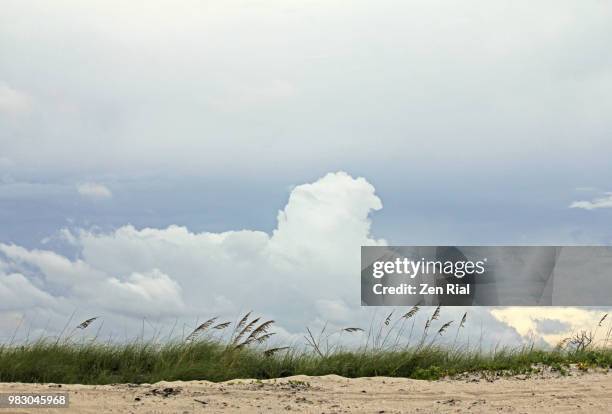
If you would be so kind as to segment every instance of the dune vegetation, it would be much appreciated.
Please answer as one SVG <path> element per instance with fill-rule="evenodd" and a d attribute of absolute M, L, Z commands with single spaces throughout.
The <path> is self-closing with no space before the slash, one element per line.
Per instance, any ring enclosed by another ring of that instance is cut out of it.
<path fill-rule="evenodd" d="M 146 340 L 142 337 L 129 342 L 100 341 L 97 337 L 75 336 L 73 332 L 91 329 L 97 318 L 89 319 L 76 326 L 70 333 L 57 337 L 0 345 L 0 382 L 35 382 L 100 384 L 123 383 L 153 383 L 158 381 L 189 380 L 223 381 L 241 378 L 264 379 L 304 374 L 314 376 L 333 374 L 349 377 L 384 376 L 432 380 L 464 373 L 491 372 L 500 375 L 531 374 L 544 365 L 563 375 L 572 363 L 585 370 L 594 367 L 609 369 L 612 365 L 612 349 L 608 347 L 609 327 L 603 343 L 595 343 L 596 330 L 603 329 L 604 315 L 595 330 L 578 332 L 551 349 L 539 349 L 532 344 L 516 348 L 498 347 L 487 351 L 459 343 L 457 339 L 468 318 L 467 312 L 458 323 L 439 321 L 437 329 L 432 329 L 432 322 L 440 319 L 440 307 L 436 308 L 423 326 L 416 329 L 414 316 L 425 309 L 414 307 L 407 312 L 394 316 L 394 312 L 367 330 L 355 327 L 348 327 L 335 332 L 326 332 L 325 328 L 315 334 L 307 328 L 303 346 L 267 346 L 271 337 L 274 321 L 253 317 L 250 312 L 234 323 L 211 318 L 180 339 L 162 340 L 157 336 Z M 357 346 L 343 346 L 339 336 L 357 334 L 365 338 L 364 344 Z M 442 343 L 438 340 L 446 336 L 447 341 Z"/>

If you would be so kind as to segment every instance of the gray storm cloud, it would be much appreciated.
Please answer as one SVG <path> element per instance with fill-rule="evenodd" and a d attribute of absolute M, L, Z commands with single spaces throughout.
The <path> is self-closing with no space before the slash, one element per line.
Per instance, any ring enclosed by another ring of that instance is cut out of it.
<path fill-rule="evenodd" d="M 287 4 L 283 1 L 161 2 L 146 5 L 113 1 L 56 1 L 53 6 L 27 0 L 4 2 L 0 23 L 0 118 L 0 154 L 15 164 L 14 173 L 40 174 L 131 173 L 170 171 L 194 174 L 227 173 L 228 167 L 239 173 L 255 168 L 266 174 L 307 164 L 335 170 L 332 159 L 343 164 L 366 163 L 379 167 L 406 159 L 424 167 L 431 159 L 466 169 L 460 158 L 478 159 L 481 164 L 512 165 L 534 159 L 567 165 L 590 154 L 586 141 L 601 154 L 612 151 L 606 132 L 610 127 L 612 67 L 608 44 L 612 34 L 612 6 L 606 2 L 541 1 L 529 2 L 475 0 L 456 4 L 440 1 L 388 1 L 371 8 L 371 2 L 352 1 L 349 14 L 343 3 L 334 1 Z"/>

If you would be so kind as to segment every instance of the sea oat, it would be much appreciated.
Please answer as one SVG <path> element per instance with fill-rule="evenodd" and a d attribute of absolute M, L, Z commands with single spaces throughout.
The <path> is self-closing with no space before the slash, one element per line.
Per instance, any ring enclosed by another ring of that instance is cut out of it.
<path fill-rule="evenodd" d="M 466 323 L 467 316 L 467 312 L 465 312 L 462 318 L 459 326 L 460 328 L 464 327 L 465 321 Z"/>
<path fill-rule="evenodd" d="M 100 317 L 93 317 L 91 318 L 86 320 L 77 326 L 77 329 L 84 329 L 88 327 L 92 322 L 99 318 Z"/>
<path fill-rule="evenodd" d="M 264 334 L 268 332 L 268 330 L 275 321 L 274 320 L 270 320 L 263 323 L 254 330 L 253 331 L 249 336 L 250 337 L 256 337 L 262 334 Z"/>
<path fill-rule="evenodd" d="M 445 323 L 438 331 L 437 333 L 440 335 L 454 322 L 452 321 L 448 321 L 450 322 Z"/>
<path fill-rule="evenodd" d="M 238 344 L 242 337 L 248 333 L 252 331 L 253 327 L 257 324 L 260 319 L 260 317 L 256 318 L 252 321 L 244 326 L 244 327 L 233 340 L 232 343 L 234 345 Z"/>
<path fill-rule="evenodd" d="M 415 305 L 407 313 L 402 316 L 402 318 L 406 319 L 410 319 L 412 317 L 419 311 L 419 307 Z"/>
<path fill-rule="evenodd" d="M 385 325 L 388 326 L 391 320 L 392 314 L 393 316 L 394 311 L 392 311 L 387 317 L 384 322 Z"/>
<path fill-rule="evenodd" d="M 343 331 L 351 333 L 356 332 L 361 332 L 365 331 L 361 328 L 351 327 L 347 328 L 344 328 Z"/>
<path fill-rule="evenodd" d="M 242 329 L 245 325 L 248 319 L 252 312 L 252 310 L 245 314 L 245 315 L 239 322 L 236 326 L 236 330 L 238 330 Z"/>
<path fill-rule="evenodd" d="M 606 313 L 600 320 L 598 326 L 599 327 L 601 327 L 602 324 L 607 317 L 608 315 L 608 313 Z"/>
<path fill-rule="evenodd" d="M 266 334 L 256 338 L 255 340 L 260 344 L 268 340 L 271 336 L 275 335 L 275 333 L 268 333 Z"/>
<path fill-rule="evenodd" d="M 186 341 L 191 342 L 212 325 L 217 318 L 218 317 L 213 317 L 200 325 L 196 328 L 194 330 L 191 334 L 187 336 Z"/>
<path fill-rule="evenodd" d="M 212 327 L 212 329 L 221 330 L 226 328 L 232 323 L 228 321 L 229 322 L 224 322 L 216 325 Z"/>
<path fill-rule="evenodd" d="M 274 322 L 272 319 L 263 323 L 253 330 L 246 340 L 236 346 L 238 348 L 243 347 L 257 341 L 261 343 L 268 339 L 268 338 L 274 334 L 268 333 L 268 330 Z M 260 320 L 258 317 L 256 321 Z"/>
<path fill-rule="evenodd" d="M 269 350 L 264 351 L 264 355 L 267 357 L 269 357 L 280 351 L 287 349 L 289 349 L 290 348 L 286 346 L 284 347 L 280 347 L 268 349 Z"/>
<path fill-rule="evenodd" d="M 439 304 L 432 315 L 431 320 L 437 320 L 440 314 L 441 307 Z"/>

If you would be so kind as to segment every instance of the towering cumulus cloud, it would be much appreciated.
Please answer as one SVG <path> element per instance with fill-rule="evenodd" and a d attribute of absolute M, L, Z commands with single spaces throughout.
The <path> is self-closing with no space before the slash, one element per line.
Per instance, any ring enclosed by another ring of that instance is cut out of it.
<path fill-rule="evenodd" d="M 252 309 L 277 318 L 286 327 L 300 327 L 332 309 L 339 315 L 350 306 L 359 306 L 359 245 L 382 245 L 385 241 L 373 239 L 370 234 L 370 212 L 383 208 L 372 185 L 362 178 L 354 178 L 343 172 L 328 174 L 314 183 L 299 185 L 292 190 L 287 205 L 278 214 L 278 224 L 272 234 L 259 231 L 245 230 L 216 233 L 194 233 L 183 227 L 173 226 L 163 229 L 145 228 L 139 230 L 128 224 L 108 234 L 82 229 L 65 232 L 65 237 L 79 250 L 78 258 L 72 259 L 52 251 L 30 250 L 14 245 L 0 244 L 0 303 L 12 305 L 0 307 L 0 312 L 19 309 L 15 300 L 60 319 L 67 316 L 76 308 L 88 314 L 104 314 L 109 319 L 126 320 L 148 317 L 162 320 L 177 317 L 201 317 L 214 314 L 231 314 Z"/>

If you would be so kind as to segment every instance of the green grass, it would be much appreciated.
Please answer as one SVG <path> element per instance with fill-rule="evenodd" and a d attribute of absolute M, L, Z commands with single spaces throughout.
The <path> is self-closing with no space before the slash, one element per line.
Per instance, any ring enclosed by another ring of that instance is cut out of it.
<path fill-rule="evenodd" d="M 577 363 L 581 366 L 595 366 L 607 368 L 612 367 L 612 351 L 608 349 L 593 349 L 570 352 L 557 350 L 549 351 L 528 349 L 507 350 L 486 354 L 448 349 L 436 346 L 419 349 L 409 349 L 394 351 L 370 351 L 364 350 L 338 351 L 323 357 L 314 353 L 289 351 L 268 356 L 256 349 L 233 349 L 222 343 L 214 341 L 200 341 L 189 344 L 176 343 L 160 345 L 138 343 L 119 345 L 89 343 L 85 344 L 59 344 L 40 341 L 25 346 L 5 347 L 0 348 L 0 382 L 41 382 L 98 384 L 121 383 L 151 383 L 163 380 L 200 380 L 221 381 L 242 378 L 264 379 L 282 377 L 300 374 L 311 375 L 335 374 L 347 377 L 384 376 L 430 379 L 466 372 L 505 372 L 510 374 L 529 373 L 534 364 L 544 364 L 562 372 L 569 363 Z"/>
<path fill-rule="evenodd" d="M 594 345 L 598 330 L 606 319 L 604 314 L 594 331 L 581 331 L 563 340 L 556 348 L 547 350 L 526 346 L 518 348 L 497 348 L 490 352 L 482 352 L 480 345 L 476 348 L 455 345 L 462 329 L 469 321 L 467 311 L 451 332 L 453 321 L 441 322 L 441 308 L 437 307 L 420 330 L 415 333 L 415 317 L 420 308 L 416 306 L 402 315 L 392 312 L 379 323 L 372 322 L 368 331 L 355 327 L 346 328 L 329 332 L 326 325 L 316 336 L 307 327 L 306 346 L 266 348 L 274 321 L 261 319 L 248 313 L 235 323 L 219 321 L 214 317 L 199 325 L 188 335 L 176 340 L 159 341 L 160 332 L 147 342 L 142 337 L 130 343 L 101 343 L 94 338 L 76 340 L 73 333 L 87 329 L 99 318 L 89 318 L 64 335 L 64 331 L 54 339 L 42 339 L 19 344 L 0 345 L 0 382 L 38 382 L 100 384 L 123 383 L 153 383 L 158 381 L 193 380 L 225 381 L 235 379 L 268 379 L 302 374 L 314 376 L 333 374 L 349 377 L 388 376 L 431 380 L 468 372 L 491 373 L 505 375 L 533 373 L 534 366 L 543 365 L 565 376 L 570 364 L 577 364 L 579 369 L 586 370 L 591 367 L 612 368 L 612 348 L 607 346 L 612 336 L 612 323 L 607 329 L 603 345 Z M 341 346 L 341 335 L 358 335 L 365 336 L 365 344 L 359 347 L 347 348 Z M 435 341 L 449 333 L 454 340 L 443 345 Z"/>

